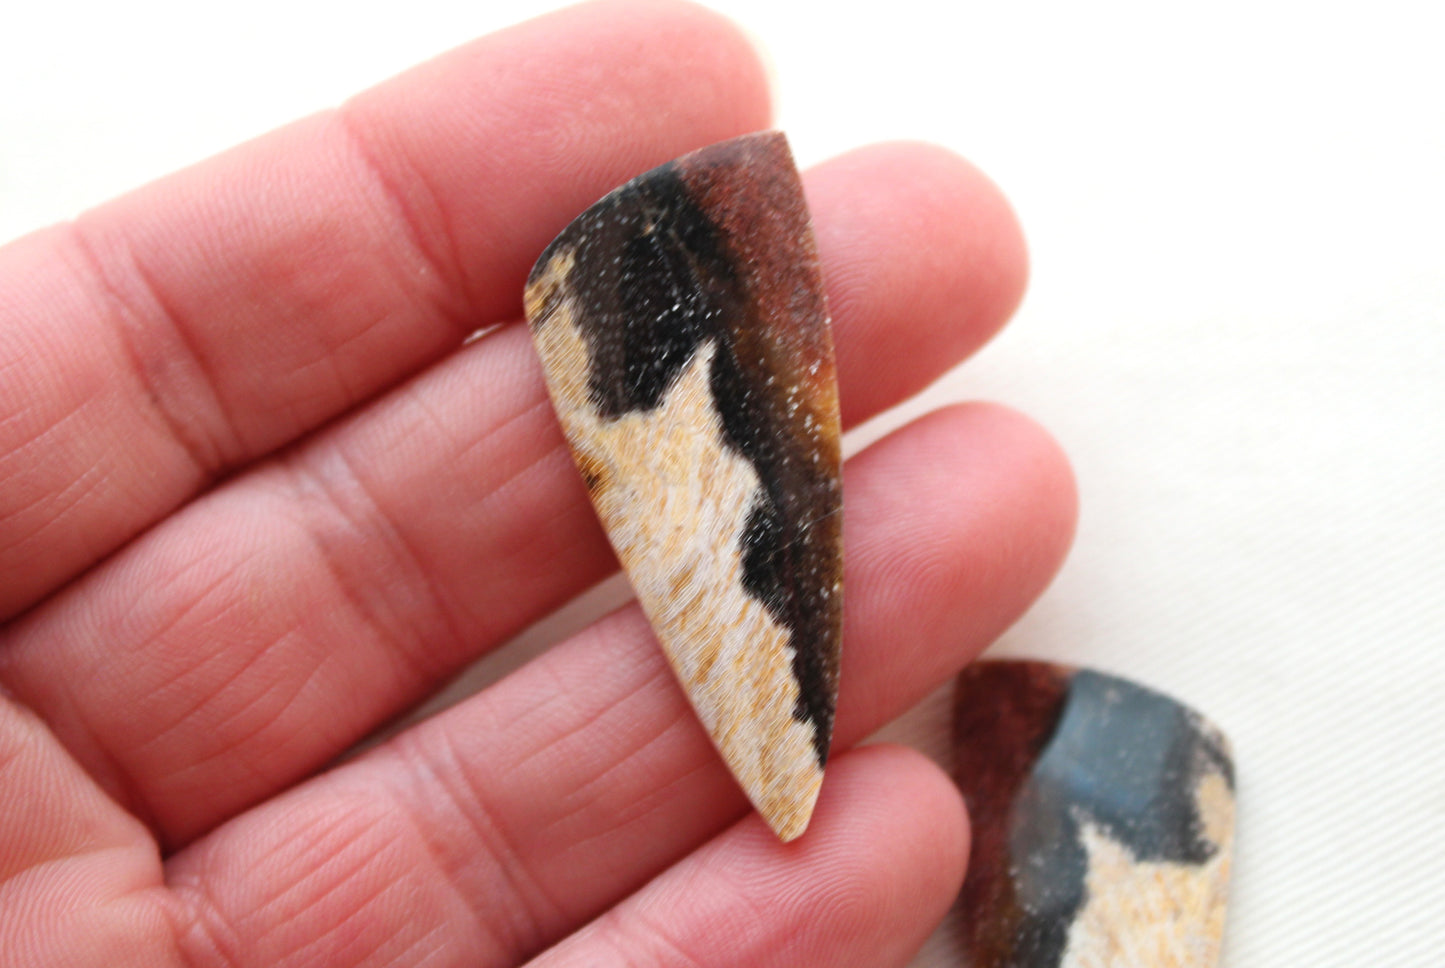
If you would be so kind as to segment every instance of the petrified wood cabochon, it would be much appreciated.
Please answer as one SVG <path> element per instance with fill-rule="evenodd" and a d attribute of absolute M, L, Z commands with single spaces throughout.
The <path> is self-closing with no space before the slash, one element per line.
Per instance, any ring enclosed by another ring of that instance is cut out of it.
<path fill-rule="evenodd" d="M 607 533 L 700 719 L 752 802 L 785 841 L 804 831 L 816 799 L 831 736 L 837 688 L 841 605 L 840 432 L 833 351 L 819 268 L 800 180 L 783 135 L 765 132 L 714 145 L 648 172 L 609 194 L 572 223 L 540 257 L 526 288 L 527 313 L 558 415 Z"/>
<path fill-rule="evenodd" d="M 1213 968 L 1219 957 L 1233 834 L 1233 764 L 1224 735 L 1195 712 L 1160 694 L 1112 676 L 1043 663 L 998 661 L 977 664 L 962 675 L 957 684 L 955 732 L 958 776 L 974 825 L 970 863 L 957 914 L 967 968 Z"/>

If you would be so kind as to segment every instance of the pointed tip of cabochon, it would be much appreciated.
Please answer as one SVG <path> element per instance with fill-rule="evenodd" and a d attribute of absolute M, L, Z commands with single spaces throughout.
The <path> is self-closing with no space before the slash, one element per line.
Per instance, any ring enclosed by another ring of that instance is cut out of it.
<path fill-rule="evenodd" d="M 955 713 L 956 772 L 974 824 L 973 851 L 961 898 L 961 939 L 974 968 L 1028 968 L 1066 964 L 1141 964 L 1203 968 L 1215 965 L 1221 943 L 1234 831 L 1234 774 L 1228 744 L 1220 730 L 1197 712 L 1164 695 L 1124 679 L 1090 670 L 1039 662 L 1001 660 L 978 663 L 958 677 Z"/>
<path fill-rule="evenodd" d="M 835 367 L 822 281 L 800 179 L 783 134 L 769 130 L 709 146 L 647 172 L 615 190 L 574 220 L 542 254 L 528 281 L 527 314 L 557 412 L 606 531 L 699 718 L 746 794 L 784 842 L 802 835 L 817 799 L 836 703 L 841 624 L 841 454 Z"/>
<path fill-rule="evenodd" d="M 801 837 L 808 828 L 819 796 L 823 774 L 820 768 L 816 773 L 800 771 L 791 778 L 792 782 L 789 795 L 775 799 L 771 802 L 760 802 L 749 793 L 761 817 L 782 843 L 788 843 Z"/>

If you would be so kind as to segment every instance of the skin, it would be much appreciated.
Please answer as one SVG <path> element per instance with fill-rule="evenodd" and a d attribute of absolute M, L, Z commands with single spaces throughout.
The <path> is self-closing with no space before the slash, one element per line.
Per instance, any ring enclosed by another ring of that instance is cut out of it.
<path fill-rule="evenodd" d="M 1074 485 L 1058 447 L 1030 421 L 996 405 L 953 406 L 899 430 L 850 461 L 845 474 L 847 587 L 842 685 L 833 757 L 810 832 L 782 846 L 746 806 L 689 710 L 635 606 L 611 614 L 485 691 L 337 766 L 336 758 L 459 670 L 616 569 L 547 402 L 519 305 L 525 273 L 546 242 L 591 201 L 637 172 L 714 141 L 769 126 L 765 70 L 734 26 L 690 5 L 623 2 L 574 7 L 463 47 L 348 102 L 0 250 L 0 912 L 0 946 L 9 964 L 126 966 L 903 965 L 957 893 L 967 857 L 967 824 L 958 794 L 938 769 L 906 749 L 850 747 L 954 674 L 1025 609 L 1056 571 L 1074 529 Z M 935 147 L 901 144 L 863 148 L 805 173 L 835 325 L 845 424 L 904 400 L 985 342 L 1014 310 L 1027 276 L 1021 232 L 999 191 L 965 162 Z"/>

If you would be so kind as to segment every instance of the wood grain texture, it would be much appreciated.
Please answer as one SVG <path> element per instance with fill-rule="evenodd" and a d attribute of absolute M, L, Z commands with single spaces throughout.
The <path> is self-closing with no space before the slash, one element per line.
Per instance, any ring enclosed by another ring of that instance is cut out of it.
<path fill-rule="evenodd" d="M 1159 694 L 1112 676 L 1041 663 L 980 662 L 960 676 L 956 698 L 955 738 L 959 782 L 969 806 L 974 836 L 968 876 L 958 902 L 965 965 L 981 968 L 1214 968 L 1222 939 L 1234 824 L 1233 768 L 1227 742 L 1219 731 L 1196 713 Z"/>
<path fill-rule="evenodd" d="M 797 173 L 782 135 L 764 132 L 713 146 L 646 173 L 606 197 L 573 222 L 541 256 L 528 284 L 527 312 L 558 415 L 608 535 L 700 719 L 750 799 L 782 839 L 791 840 L 805 830 L 822 780 L 836 702 L 841 610 L 840 428 L 831 338 L 814 243 Z"/>

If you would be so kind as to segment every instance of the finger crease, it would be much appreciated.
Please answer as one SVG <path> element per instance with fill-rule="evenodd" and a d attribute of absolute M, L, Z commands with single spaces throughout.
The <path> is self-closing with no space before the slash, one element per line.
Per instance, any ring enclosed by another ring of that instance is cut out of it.
<path fill-rule="evenodd" d="M 493 930 L 505 934 L 507 939 L 502 945 L 510 963 L 519 963 L 543 947 L 549 934 L 545 925 L 566 923 L 565 911 L 530 873 L 523 859 L 525 854 L 512 840 L 496 811 L 491 808 L 483 792 L 470 778 L 471 774 L 445 726 L 440 725 L 434 732 L 433 754 L 414 757 L 416 768 L 425 769 L 428 779 L 440 787 L 471 832 L 472 839 L 482 847 L 502 881 L 502 894 L 514 902 L 512 914 L 501 924 L 492 924 Z M 476 898 L 471 898 L 471 907 L 476 908 Z M 444 869 L 452 867 L 443 861 Z"/>
<path fill-rule="evenodd" d="M 424 273 L 440 279 L 442 296 L 430 300 L 439 313 L 453 325 L 454 331 L 463 335 L 476 328 L 472 310 L 477 303 L 469 289 L 457 240 L 445 216 L 438 194 L 420 170 L 408 165 L 404 174 L 408 183 L 420 186 L 423 197 L 420 204 L 412 201 L 376 157 L 371 141 L 361 129 L 348 106 L 344 106 L 332 113 L 335 124 L 364 175 L 375 185 L 391 215 L 391 220 L 400 225 L 410 250 L 420 262 Z M 426 242 L 430 239 L 439 239 L 446 256 L 439 255 Z M 432 213 L 425 226 L 419 212 L 422 207 Z"/>
<path fill-rule="evenodd" d="M 297 457 L 285 457 L 282 462 L 303 510 L 299 516 L 324 567 L 354 612 L 384 640 L 388 653 L 419 683 L 430 683 L 447 670 L 444 657 L 465 640 L 438 584 L 422 564 L 419 555 L 403 535 L 402 529 L 388 516 L 339 447 L 332 449 L 345 482 L 335 482 Z M 312 513 L 304 510 L 309 505 L 314 507 L 313 494 L 355 535 L 369 557 L 379 546 L 386 549 L 388 568 L 368 568 L 368 574 L 386 574 L 390 580 L 400 575 L 408 588 L 419 589 L 427 600 L 432 622 L 423 623 L 415 613 L 384 618 L 380 594 L 365 594 L 342 563 L 340 549 L 325 534 Z M 343 492 L 356 494 L 366 507 L 357 511 Z M 435 649 L 439 636 L 452 645 L 448 650 Z M 421 631 L 423 624 L 438 631 L 430 635 Z"/>
<path fill-rule="evenodd" d="M 219 393 L 217 381 L 177 310 L 164 298 L 159 287 L 127 248 L 123 268 L 121 258 L 103 259 L 80 221 L 69 224 L 69 238 L 83 263 L 78 275 L 92 282 L 101 302 L 107 307 L 127 365 L 171 438 L 208 483 L 223 472 L 242 452 L 235 424 Z M 175 400 L 174 379 L 163 376 L 173 360 L 184 360 L 189 371 L 198 376 L 205 399 Z M 141 346 L 158 321 L 171 333 L 174 353 L 147 353 Z M 136 296 L 113 275 L 113 266 L 142 291 Z M 146 361 L 163 356 L 165 365 Z M 148 302 L 152 312 L 145 312 L 140 307 Z"/>

